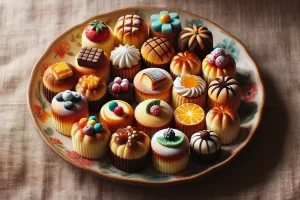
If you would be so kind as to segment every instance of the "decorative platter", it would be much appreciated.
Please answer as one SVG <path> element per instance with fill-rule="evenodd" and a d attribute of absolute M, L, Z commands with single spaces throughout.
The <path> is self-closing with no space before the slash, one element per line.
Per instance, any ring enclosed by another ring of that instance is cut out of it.
<path fill-rule="evenodd" d="M 112 165 L 108 156 L 98 160 L 89 160 L 80 156 L 73 150 L 71 138 L 56 132 L 52 125 L 50 104 L 43 95 L 42 88 L 42 77 L 44 72 L 51 64 L 63 61 L 73 63 L 75 56 L 79 53 L 81 46 L 81 35 L 88 23 L 95 19 L 104 21 L 112 28 L 119 17 L 128 14 L 135 14 L 139 15 L 149 24 L 151 15 L 165 9 L 166 8 L 144 7 L 132 7 L 118 10 L 108 13 L 96 16 L 72 28 L 61 35 L 51 44 L 35 65 L 32 72 L 29 84 L 28 93 L 28 106 L 35 126 L 42 138 L 51 149 L 66 161 L 75 166 L 105 178 L 129 183 L 151 185 L 161 185 L 179 183 L 193 180 L 218 168 L 224 165 L 230 161 L 247 145 L 254 134 L 256 129 L 259 124 L 263 110 L 265 95 L 264 88 L 258 67 L 243 44 L 236 38 L 219 26 L 212 22 L 204 18 L 183 10 L 175 9 L 169 9 L 169 10 L 178 12 L 183 27 L 194 24 L 206 26 L 213 33 L 214 47 L 221 47 L 234 58 L 237 68 L 237 79 L 241 86 L 242 96 L 241 106 L 238 112 L 240 117 L 241 125 L 241 132 L 239 137 L 233 144 L 222 146 L 222 153 L 221 157 L 216 163 L 209 165 L 197 165 L 190 161 L 187 169 L 175 175 L 169 175 L 163 174 L 157 171 L 151 166 L 139 173 L 126 173 L 117 169 Z"/>

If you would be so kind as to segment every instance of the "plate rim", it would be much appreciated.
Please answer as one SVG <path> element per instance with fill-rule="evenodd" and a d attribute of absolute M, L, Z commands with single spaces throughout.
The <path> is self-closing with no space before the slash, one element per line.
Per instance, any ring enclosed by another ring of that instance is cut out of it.
<path fill-rule="evenodd" d="M 41 62 L 52 49 L 55 44 L 65 35 L 80 27 L 89 22 L 97 18 L 104 17 L 108 15 L 112 15 L 115 13 L 133 9 L 149 9 L 162 10 L 166 9 L 165 7 L 147 6 L 132 6 L 118 9 L 117 9 L 93 16 L 86 20 L 70 28 L 62 33 L 57 37 L 51 43 L 35 63 L 31 72 L 27 90 L 27 104 L 31 118 L 33 122 L 36 129 L 44 141 L 50 148 L 53 151 L 61 158 L 68 163 L 79 168 L 80 169 L 106 179 L 129 184 L 133 184 L 153 186 L 159 186 L 176 184 L 188 182 L 195 180 L 224 166 L 233 160 L 245 147 L 250 141 L 253 137 L 257 129 L 260 124 L 265 104 L 265 88 L 262 80 L 260 71 L 255 61 L 250 54 L 248 50 L 242 42 L 237 38 L 220 26 L 212 21 L 206 18 L 193 13 L 187 10 L 176 8 L 169 7 L 168 10 L 177 11 L 187 14 L 196 18 L 202 19 L 212 24 L 224 34 L 238 42 L 251 62 L 252 62 L 257 73 L 258 84 L 260 84 L 262 97 L 261 98 L 261 102 L 258 108 L 258 112 L 257 121 L 256 125 L 252 128 L 247 138 L 242 145 L 240 145 L 236 151 L 229 157 L 225 160 L 197 174 L 191 176 L 183 177 L 179 179 L 168 180 L 160 182 L 155 182 L 149 181 L 145 179 L 141 180 L 134 179 L 130 179 L 119 177 L 112 175 L 103 173 L 101 174 L 96 170 L 84 167 L 70 160 L 66 159 L 65 155 L 64 155 L 51 144 L 39 126 L 35 117 L 34 116 L 34 112 L 31 105 L 33 105 L 31 95 L 32 91 L 33 79 L 34 75 L 37 72 L 39 63 Z"/>

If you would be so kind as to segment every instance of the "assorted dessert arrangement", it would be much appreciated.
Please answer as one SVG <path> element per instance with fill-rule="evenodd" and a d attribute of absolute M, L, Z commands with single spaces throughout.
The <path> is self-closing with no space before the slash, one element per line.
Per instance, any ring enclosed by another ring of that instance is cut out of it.
<path fill-rule="evenodd" d="M 52 65 L 46 70 L 43 76 L 43 94 L 51 104 L 53 127 L 61 134 L 71 137 L 74 150 L 81 156 L 88 159 L 99 159 L 106 155 L 110 156 L 112 164 L 117 168 L 126 172 L 139 172 L 152 164 L 159 172 L 167 174 L 175 174 L 185 169 L 191 160 L 196 163 L 202 165 L 212 164 L 218 160 L 222 153 L 222 145 L 227 145 L 235 141 L 239 135 L 240 129 L 240 120 L 237 112 L 240 106 L 241 94 L 239 83 L 235 80 L 236 74 L 236 65 L 234 59 L 221 48 L 213 48 L 213 36 L 207 27 L 196 25 L 182 27 L 179 15 L 174 12 L 162 11 L 158 14 L 153 14 L 149 20 L 149 25 L 140 16 L 131 14 L 120 17 L 113 29 L 103 22 L 96 20 L 89 23 L 82 34 L 82 47 L 73 63 L 60 62 Z"/>

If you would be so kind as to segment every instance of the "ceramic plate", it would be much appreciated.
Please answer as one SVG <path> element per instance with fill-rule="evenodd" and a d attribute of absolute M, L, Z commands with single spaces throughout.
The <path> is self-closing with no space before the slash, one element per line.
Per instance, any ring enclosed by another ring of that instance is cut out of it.
<path fill-rule="evenodd" d="M 119 17 L 128 14 L 135 14 L 139 15 L 148 23 L 151 15 L 165 9 L 166 8 L 140 7 L 135 7 L 114 11 L 109 13 L 96 16 L 72 28 L 64 33 L 55 40 L 37 62 L 33 69 L 28 90 L 28 105 L 34 123 L 39 133 L 48 146 L 62 158 L 73 165 L 102 177 L 129 183 L 138 183 L 151 185 L 157 185 L 184 182 L 197 178 L 227 163 L 231 160 L 246 146 L 253 135 L 259 123 L 262 113 L 264 102 L 264 88 L 257 65 L 241 42 L 229 33 L 214 23 L 204 18 L 183 10 L 171 9 L 179 13 L 183 27 L 194 24 L 206 26 L 213 33 L 214 47 L 221 47 L 235 59 L 237 66 L 237 79 L 241 85 L 242 93 L 242 101 L 239 113 L 241 121 L 241 133 L 237 141 L 230 145 L 222 147 L 222 155 L 219 161 L 212 165 L 196 165 L 191 162 L 187 169 L 176 175 L 167 175 L 157 172 L 152 166 L 139 173 L 125 173 L 112 166 L 108 157 L 98 160 L 90 160 L 80 157 L 72 148 L 71 138 L 62 135 L 55 131 L 52 125 L 51 116 L 50 104 L 45 98 L 41 90 L 42 76 L 47 67 L 54 63 L 63 61 L 73 63 L 77 53 L 80 51 L 81 43 L 81 34 L 89 22 L 95 19 L 105 21 L 112 29 Z"/>

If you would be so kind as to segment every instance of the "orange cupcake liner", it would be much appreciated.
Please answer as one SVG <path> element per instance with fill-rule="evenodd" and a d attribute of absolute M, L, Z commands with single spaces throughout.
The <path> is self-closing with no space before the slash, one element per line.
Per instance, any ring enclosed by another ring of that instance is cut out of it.
<path fill-rule="evenodd" d="M 122 68 L 122 69 L 117 67 L 111 66 L 111 70 L 113 78 L 114 77 L 119 77 L 128 79 L 129 81 L 133 81 L 133 80 L 135 76 L 141 69 L 141 64 L 139 64 L 130 68 Z"/>
<path fill-rule="evenodd" d="M 160 99 L 168 103 L 170 103 L 171 99 L 171 91 L 170 89 L 164 92 L 157 94 L 146 94 L 141 92 L 137 89 L 135 87 L 135 98 L 137 103 L 139 103 L 145 100 L 153 98 L 156 99 Z"/>
<path fill-rule="evenodd" d="M 205 121 L 205 117 L 199 124 L 193 125 L 185 125 L 180 122 L 176 120 L 176 117 L 175 120 L 175 127 L 179 130 L 183 132 L 188 138 L 190 141 L 191 136 L 195 133 L 202 130 L 205 130 L 206 125 Z"/>
<path fill-rule="evenodd" d="M 234 101 L 230 103 L 226 104 L 225 103 L 223 104 L 218 103 L 214 101 L 210 98 L 208 98 L 208 107 L 211 109 L 215 107 L 226 106 L 236 111 L 239 109 L 240 105 L 240 100 L 238 101 Z"/>
<path fill-rule="evenodd" d="M 141 124 L 136 120 L 137 126 L 140 131 L 142 131 L 150 137 L 150 140 L 154 134 L 160 130 L 171 127 L 172 125 L 172 120 L 166 124 L 160 127 L 147 127 Z"/>
<path fill-rule="evenodd" d="M 172 104 L 174 108 L 176 108 L 185 103 L 192 103 L 197 104 L 202 107 L 205 107 L 206 103 L 206 90 L 204 93 L 197 97 L 187 98 L 189 97 L 185 97 L 178 95 L 175 91 L 173 87 L 172 92 Z"/>
<path fill-rule="evenodd" d="M 97 141 L 97 146 L 94 146 L 94 149 L 91 145 L 87 144 L 84 144 L 84 141 L 80 141 L 80 140 L 73 136 L 72 138 L 72 142 L 74 150 L 80 155 L 83 157 L 90 159 L 98 159 L 106 155 L 107 154 L 108 144 L 108 139 L 107 137 L 106 141 Z"/>

